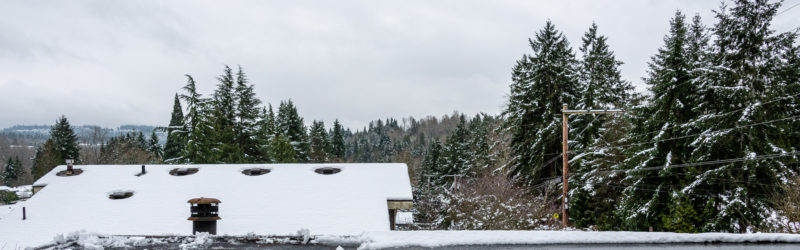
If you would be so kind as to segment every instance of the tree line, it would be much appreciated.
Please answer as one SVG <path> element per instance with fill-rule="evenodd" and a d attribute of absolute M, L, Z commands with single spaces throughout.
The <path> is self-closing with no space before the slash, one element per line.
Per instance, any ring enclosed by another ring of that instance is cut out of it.
<path fill-rule="evenodd" d="M 217 77 L 217 88 L 209 98 L 197 92 L 196 82 L 191 75 L 186 75 L 187 83 L 183 88 L 183 93 L 175 95 L 173 109 L 169 126 L 164 128 L 169 133 L 163 151 L 163 160 L 167 163 L 279 163 L 314 162 L 332 162 L 343 161 L 345 156 L 344 136 L 346 132 L 337 119 L 330 130 L 326 129 L 323 121 L 312 121 L 311 126 L 307 127 L 292 100 L 281 101 L 276 114 L 271 104 L 262 106 L 262 101 L 255 96 L 254 88 L 240 66 L 235 74 L 230 67 L 225 66 L 222 74 Z"/>
<path fill-rule="evenodd" d="M 678 10 L 672 18 L 662 46 L 649 62 L 648 75 L 643 79 L 650 89 L 646 96 L 641 96 L 631 92 L 630 84 L 620 78 L 617 60 L 595 24 L 584 34 L 577 58 L 564 36 L 550 22 L 530 40 L 531 53 L 523 56 L 513 68 L 509 103 L 503 114 L 506 119 L 505 127 L 511 135 L 510 177 L 529 186 L 559 184 L 561 177 L 561 111 L 563 103 L 574 109 L 624 108 L 625 115 L 574 115 L 570 120 L 570 180 L 569 207 L 574 226 L 619 230 L 647 230 L 689 232 L 714 231 L 739 232 L 773 230 L 780 224 L 782 211 L 776 209 L 774 200 L 782 195 L 782 187 L 797 185 L 790 180 L 797 174 L 799 132 L 800 60 L 795 32 L 778 33 L 770 27 L 771 20 L 777 15 L 780 4 L 762 0 L 736 0 L 731 7 L 723 5 L 715 12 L 716 24 L 707 28 L 698 15 L 689 20 Z"/>

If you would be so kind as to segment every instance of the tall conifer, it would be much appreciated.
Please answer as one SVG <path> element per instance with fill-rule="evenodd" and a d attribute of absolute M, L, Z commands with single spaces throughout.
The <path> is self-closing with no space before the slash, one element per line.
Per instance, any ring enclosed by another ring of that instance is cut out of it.
<path fill-rule="evenodd" d="M 313 121 L 310 130 L 309 134 L 310 142 L 310 150 L 309 157 L 311 162 L 327 162 L 329 158 L 328 155 L 330 144 L 328 140 L 328 136 L 322 121 Z"/>
<path fill-rule="evenodd" d="M 245 162 L 253 162 L 262 158 L 258 143 L 256 139 L 256 135 L 259 129 L 258 119 L 260 114 L 260 109 L 258 106 L 262 103 L 255 95 L 254 86 L 248 82 L 247 77 L 239 65 L 236 77 L 235 97 L 237 101 L 236 110 L 236 138 L 238 146 L 244 155 L 243 156 Z"/>
<path fill-rule="evenodd" d="M 213 107 L 212 112 L 214 137 L 215 145 L 213 149 L 215 158 L 213 162 L 224 163 L 237 163 L 243 161 L 242 150 L 236 141 L 236 133 L 235 129 L 236 123 L 236 102 L 234 94 L 234 86 L 236 81 L 232 70 L 227 64 L 224 68 L 223 74 L 217 77 L 218 82 L 217 87 L 213 95 Z"/>
<path fill-rule="evenodd" d="M 163 152 L 164 161 L 168 163 L 178 162 L 185 147 L 187 133 L 184 121 L 183 111 L 178 94 L 175 94 L 173 109 L 169 125 L 166 130 L 167 134 L 167 137 Z"/>
<path fill-rule="evenodd" d="M 337 118 L 334 122 L 333 128 L 331 136 L 331 153 L 333 157 L 340 161 L 344 160 L 346 151 L 344 137 L 344 132 L 343 128 Z"/>
<path fill-rule="evenodd" d="M 697 90 L 700 76 L 693 73 L 696 67 L 701 65 L 696 62 L 701 56 L 703 45 L 692 43 L 685 16 L 678 10 L 670 22 L 670 33 L 664 37 L 664 45 L 652 59 L 649 65 L 648 76 L 644 80 L 650 87 L 652 95 L 645 106 L 631 112 L 638 112 L 641 116 L 639 124 L 631 134 L 634 139 L 642 144 L 629 160 L 629 164 L 634 171 L 630 173 L 625 181 L 631 185 L 625 189 L 622 205 L 621 215 L 627 228 L 633 230 L 643 230 L 652 227 L 656 230 L 671 230 L 663 226 L 662 219 L 671 214 L 669 204 L 684 198 L 678 195 L 683 185 L 687 184 L 687 174 L 694 173 L 692 168 L 673 169 L 669 168 L 658 171 L 638 171 L 638 169 L 685 163 L 691 153 L 691 138 L 673 139 L 686 136 L 695 132 L 687 125 L 697 117 L 694 110 L 698 103 Z M 703 29 L 695 26 L 697 35 L 702 35 Z M 689 224 L 699 223 L 696 221 Z"/>
<path fill-rule="evenodd" d="M 536 33 L 535 37 L 528 41 L 533 53 L 524 55 L 513 68 L 509 103 L 503 113 L 507 120 L 504 127 L 511 133 L 511 162 L 508 163 L 510 176 L 522 182 L 530 184 L 541 182 L 542 178 L 557 176 L 561 168 L 561 161 L 548 161 L 553 157 L 561 154 L 561 110 L 563 104 L 575 105 L 579 96 L 577 73 L 577 60 L 566 38 L 548 21 L 543 29 Z"/>
<path fill-rule="evenodd" d="M 66 117 L 62 115 L 57 121 L 55 125 L 51 128 L 50 135 L 55 145 L 56 150 L 58 150 L 62 159 L 61 165 L 66 161 L 62 160 L 71 159 L 77 162 L 79 161 L 79 151 L 80 151 L 77 140 L 77 137 L 74 131 Z"/>
<path fill-rule="evenodd" d="M 770 24 L 780 5 L 766 0 L 737 0 L 732 8 L 722 7 L 716 14 L 717 22 L 713 28 L 714 40 L 709 59 L 708 79 L 702 90 L 703 97 L 698 109 L 705 114 L 696 121 L 698 129 L 703 133 L 692 142 L 694 149 L 691 159 L 696 162 L 712 161 L 728 159 L 746 159 L 738 161 L 698 167 L 691 184 L 683 189 L 685 194 L 696 197 L 701 196 L 710 204 L 712 217 L 703 221 L 703 230 L 714 230 L 740 232 L 750 231 L 762 225 L 772 213 L 767 197 L 776 191 L 776 186 L 798 171 L 796 165 L 786 164 L 793 161 L 791 157 L 756 159 L 760 156 L 789 153 L 796 146 L 788 143 L 785 130 L 791 123 L 787 103 L 774 93 L 786 93 L 781 69 L 787 64 L 781 57 L 780 45 L 786 42 L 795 43 L 792 36 L 775 35 Z"/>

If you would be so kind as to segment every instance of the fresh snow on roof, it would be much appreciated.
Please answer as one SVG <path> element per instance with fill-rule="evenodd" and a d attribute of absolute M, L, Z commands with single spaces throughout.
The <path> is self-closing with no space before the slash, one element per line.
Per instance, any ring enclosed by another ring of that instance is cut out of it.
<path fill-rule="evenodd" d="M 429 248 L 447 246 L 478 245 L 541 245 L 564 244 L 652 244 L 673 243 L 677 244 L 690 243 L 762 243 L 766 242 L 785 243 L 800 243 L 800 235 L 794 234 L 764 233 L 733 234 L 729 233 L 702 233 L 696 234 L 657 232 L 619 232 L 557 231 L 391 231 L 389 232 L 370 232 L 356 237 L 322 236 L 315 238 L 316 242 L 327 245 L 360 245 L 358 249 L 377 249 L 407 247 L 418 247 Z"/>
<path fill-rule="evenodd" d="M 0 219 L 0 246 L 35 246 L 49 243 L 56 235 L 81 230 L 112 235 L 190 235 L 192 231 L 188 199 L 202 197 L 211 197 L 221 200 L 217 232 L 221 235 L 244 235 L 250 233 L 265 235 L 293 235 L 300 229 L 308 229 L 312 234 L 353 235 L 374 231 L 389 231 L 387 200 L 412 200 L 412 194 L 406 164 L 247 164 L 227 165 L 146 165 L 147 174 L 137 177 L 141 170 L 141 165 L 83 165 L 74 167 L 84 170 L 80 175 L 64 177 L 56 176 L 57 172 L 65 170 L 67 166 L 58 166 L 33 185 L 47 185 L 23 204 L 27 210 L 27 220 L 22 220 L 20 205 Z M 199 173 L 183 176 L 175 176 L 168 174 L 173 168 L 199 168 Z M 240 171 L 254 167 L 271 169 L 269 173 L 257 176 L 245 175 Z M 133 191 L 133 197 L 115 200 L 109 199 L 109 194 L 119 190 Z M 338 167 L 343 171 L 330 175 L 323 175 L 313 172 L 318 167 Z"/>

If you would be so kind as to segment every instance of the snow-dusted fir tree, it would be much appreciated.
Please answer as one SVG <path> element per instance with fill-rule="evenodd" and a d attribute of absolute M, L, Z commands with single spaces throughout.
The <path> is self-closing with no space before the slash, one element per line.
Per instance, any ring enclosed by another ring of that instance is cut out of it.
<path fill-rule="evenodd" d="M 250 84 L 246 75 L 240 65 L 236 74 L 236 85 L 234 91 L 234 95 L 236 102 L 236 108 L 235 112 L 236 118 L 234 125 L 237 145 L 243 154 L 242 159 L 243 162 L 255 162 L 262 158 L 261 154 L 262 152 L 259 148 L 259 142 L 255 139 L 259 129 L 258 119 L 260 114 L 260 110 L 259 106 L 262 102 L 256 96 L 254 90 L 254 86 Z"/>
<path fill-rule="evenodd" d="M 575 104 L 578 98 L 579 85 L 577 77 L 577 60 L 566 38 L 548 21 L 543 29 L 528 41 L 533 53 L 524 55 L 513 68 L 509 102 L 503 114 L 507 120 L 505 127 L 511 135 L 511 161 L 507 164 L 509 176 L 529 184 L 540 182 L 544 178 L 556 176 L 560 173 L 561 161 L 548 161 L 552 158 L 561 154 L 561 110 L 563 104 Z"/>
<path fill-rule="evenodd" d="M 677 208 L 686 197 L 681 191 L 682 187 L 691 181 L 691 175 L 698 173 L 692 168 L 669 168 L 650 170 L 643 169 L 662 167 L 669 165 L 686 163 L 692 152 L 690 144 L 692 139 L 686 136 L 694 132 L 690 125 L 698 115 L 695 110 L 699 101 L 697 93 L 702 76 L 693 73 L 703 69 L 701 59 L 705 50 L 705 32 L 698 16 L 695 21 L 690 32 L 685 15 L 678 11 L 670 21 L 670 32 L 665 36 L 663 45 L 649 63 L 648 75 L 644 80 L 652 94 L 646 105 L 630 111 L 638 115 L 637 125 L 631 133 L 631 142 L 642 145 L 633 149 L 627 163 L 632 169 L 625 178 L 626 187 L 619 211 L 625 228 L 632 230 L 645 230 L 652 226 L 654 230 L 696 232 L 699 221 L 697 217 L 685 217 L 676 219 L 685 221 L 680 228 L 670 226 L 679 224 L 669 220 L 670 216 L 679 212 L 689 210 L 695 213 L 702 208 L 701 197 L 689 197 L 701 205 Z"/>
<path fill-rule="evenodd" d="M 576 107 L 572 109 L 592 109 L 619 108 L 629 101 L 633 86 L 629 82 L 622 79 L 620 69 L 622 62 L 618 61 L 607 43 L 607 37 L 598 34 L 598 27 L 594 22 L 582 39 L 582 44 L 579 50 L 582 55 L 579 66 L 579 78 L 582 91 Z M 575 115 L 570 123 L 571 132 L 575 132 L 573 138 L 572 149 L 583 149 L 593 146 L 600 136 L 604 122 L 614 117 L 606 115 Z"/>
<path fill-rule="evenodd" d="M 489 128 L 492 124 L 490 123 L 494 122 L 494 118 L 488 115 L 482 113 L 476 115 L 469 123 L 469 132 L 471 136 L 470 140 L 471 162 L 470 164 L 475 168 L 475 173 L 480 175 L 480 171 L 486 170 L 495 165 L 497 160 L 494 154 L 494 149 L 489 137 Z"/>
<path fill-rule="evenodd" d="M 276 163 L 294 163 L 298 162 L 296 157 L 297 153 L 291 143 L 287 137 L 281 134 L 277 134 L 270 142 L 270 156 L 272 161 Z"/>
<path fill-rule="evenodd" d="M 343 161 L 345 157 L 346 147 L 345 149 L 344 131 L 343 127 L 337 118 L 334 122 L 333 129 L 331 135 L 331 156 L 338 161 Z"/>
<path fill-rule="evenodd" d="M 21 174 L 22 170 L 21 162 L 19 161 L 19 157 L 16 157 L 16 160 L 12 159 L 12 157 L 8 157 L 6 164 L 5 163 L 1 176 L 0 174 L 0 179 L 5 186 L 14 186 L 18 184 L 18 180 Z"/>
<path fill-rule="evenodd" d="M 163 150 L 160 143 L 159 144 L 159 139 L 155 132 L 155 130 L 154 129 L 151 133 L 149 140 L 147 142 L 147 151 L 151 153 L 156 161 L 159 161 L 163 156 Z"/>
<path fill-rule="evenodd" d="M 276 126 L 278 130 L 278 134 L 285 136 L 289 141 L 295 150 L 295 160 L 302 162 L 306 162 L 308 159 L 309 146 L 307 133 L 303 122 L 303 118 L 299 116 L 296 108 L 291 100 L 286 101 L 281 101 L 276 119 Z"/>
<path fill-rule="evenodd" d="M 446 180 L 440 175 L 447 163 L 443 146 L 438 139 L 434 139 L 429 145 L 427 149 L 421 166 L 417 174 L 417 187 L 414 191 L 415 215 L 414 213 L 415 221 L 423 223 L 429 223 L 434 228 L 438 227 L 445 215 L 446 211 L 446 203 L 443 199 L 443 194 L 445 191 L 444 185 Z"/>
<path fill-rule="evenodd" d="M 50 136 L 54 143 L 56 150 L 58 150 L 63 160 L 71 159 L 79 162 L 79 155 L 80 151 L 78 146 L 77 137 L 74 131 L 66 117 L 62 115 L 57 121 L 55 125 L 51 127 Z M 62 165 L 64 162 L 62 159 Z"/>
<path fill-rule="evenodd" d="M 798 109 L 785 100 L 798 98 L 791 91 L 796 88 L 797 82 L 785 82 L 787 78 L 781 75 L 788 66 L 784 56 L 786 45 L 795 43 L 793 35 L 776 35 L 770 24 L 780 5 L 766 0 L 737 0 L 731 8 L 724 6 L 716 14 L 717 22 L 712 30 L 714 36 L 712 50 L 709 56 L 710 65 L 708 79 L 702 90 L 703 96 L 697 111 L 704 113 L 696 123 L 702 134 L 689 144 L 695 149 L 692 153 L 692 162 L 704 162 L 726 160 L 733 161 L 698 166 L 692 183 L 683 188 L 683 193 L 692 196 L 704 196 L 711 209 L 710 218 L 704 219 L 703 230 L 743 232 L 766 226 L 766 220 L 774 211 L 768 202 L 768 197 L 776 191 L 778 185 L 787 181 L 786 177 L 797 174 L 794 156 L 788 156 L 797 146 L 791 144 L 789 131 L 794 131 L 797 118 L 789 116 Z"/>
<path fill-rule="evenodd" d="M 459 122 L 456 128 L 448 137 L 444 147 L 445 166 L 439 171 L 436 174 L 444 178 L 445 182 L 452 183 L 456 178 L 463 180 L 474 177 L 476 176 L 475 169 L 472 164 L 472 153 L 470 143 L 470 136 L 469 131 L 467 128 L 466 119 L 464 115 L 459 116 Z"/>
<path fill-rule="evenodd" d="M 176 92 L 174 100 L 173 109 L 169 125 L 166 130 L 167 134 L 167 137 L 163 152 L 163 156 L 164 162 L 168 163 L 179 162 L 182 153 L 185 147 L 187 131 L 184 122 L 183 108 L 182 109 L 178 94 Z"/>
<path fill-rule="evenodd" d="M 583 36 L 580 51 L 582 55 L 579 66 L 579 78 L 582 91 L 576 109 L 591 109 L 620 108 L 629 101 L 633 88 L 631 83 L 622 79 L 620 69 L 622 62 L 617 60 L 607 43 L 607 37 L 598 34 L 597 25 L 593 23 L 589 30 Z M 574 115 L 570 123 L 573 141 L 569 148 L 580 150 L 591 148 L 596 142 L 602 132 L 604 123 L 615 117 L 607 115 Z M 592 160 L 594 154 L 604 155 L 596 150 L 587 150 L 573 157 L 577 164 L 575 170 L 579 172 L 581 167 L 591 167 L 587 162 Z"/>
<path fill-rule="evenodd" d="M 587 114 L 570 116 L 570 150 L 574 151 L 570 156 L 570 171 L 575 174 L 570 178 L 571 218 L 580 227 L 602 224 L 613 211 L 613 203 L 606 202 L 611 197 L 616 197 L 615 189 L 610 189 L 604 186 L 597 186 L 607 184 L 609 176 L 596 173 L 611 169 L 621 162 L 610 161 L 612 152 L 605 148 L 609 142 L 603 140 L 606 133 L 614 133 L 606 130 L 610 126 L 619 127 L 619 116 L 604 114 L 599 115 Z M 579 49 L 582 55 L 579 66 L 579 78 L 582 91 L 576 109 L 603 109 L 624 108 L 629 105 L 633 91 L 633 87 L 630 82 L 622 79 L 620 69 L 622 62 L 617 60 L 607 41 L 607 37 L 598 34 L 598 26 L 593 23 L 582 39 L 582 43 Z"/>
<path fill-rule="evenodd" d="M 260 116 L 257 122 L 258 130 L 255 135 L 255 139 L 258 149 L 260 152 L 256 161 L 259 162 L 266 163 L 273 162 L 273 154 L 271 146 L 273 140 L 276 134 L 275 116 L 271 104 L 268 104 L 268 106 L 261 109 Z"/>
<path fill-rule="evenodd" d="M 432 186 L 443 185 L 444 181 L 440 173 L 444 172 L 446 167 L 447 161 L 445 155 L 444 149 L 440 141 L 435 138 L 430 144 L 426 151 L 419 173 L 418 180 L 421 186 L 427 187 Z"/>
<path fill-rule="evenodd" d="M 225 65 L 223 74 L 217 77 L 218 83 L 217 88 L 213 94 L 213 110 L 211 114 L 213 118 L 215 145 L 213 152 L 215 157 L 214 161 L 221 163 L 236 163 L 244 161 L 242 151 L 236 140 L 237 133 L 235 129 L 237 121 L 236 118 L 236 97 L 234 94 L 235 82 L 234 75 L 231 68 Z"/>
<path fill-rule="evenodd" d="M 213 124 L 209 114 L 211 110 L 211 101 L 203 97 L 197 90 L 196 84 L 193 78 L 187 74 L 187 83 L 182 89 L 186 92 L 179 97 L 186 103 L 187 110 L 184 122 L 186 129 L 186 143 L 181 158 L 180 162 L 193 163 L 195 164 L 215 162 L 212 148 L 214 147 L 213 132 Z"/>
<path fill-rule="evenodd" d="M 310 129 L 309 136 L 310 148 L 309 157 L 311 162 L 319 163 L 326 162 L 329 160 L 328 152 L 330 151 L 330 144 L 328 140 L 328 136 L 324 126 L 324 121 L 313 121 Z"/>

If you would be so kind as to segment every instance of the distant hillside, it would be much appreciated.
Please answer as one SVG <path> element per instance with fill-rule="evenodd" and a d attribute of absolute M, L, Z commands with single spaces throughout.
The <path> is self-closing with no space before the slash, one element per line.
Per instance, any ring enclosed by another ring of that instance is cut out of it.
<path fill-rule="evenodd" d="M 107 128 L 95 125 L 75 125 L 73 128 L 78 136 L 79 142 L 83 144 L 95 144 L 105 141 L 111 137 L 131 132 L 142 132 L 145 136 L 149 136 L 156 127 L 148 125 L 123 125 L 117 128 Z M 35 144 L 42 143 L 49 138 L 51 125 L 16 125 L 8 128 L 0 129 L 0 134 L 20 144 Z M 165 133 L 161 131 L 155 131 L 159 137 L 162 144 L 166 137 Z"/>

